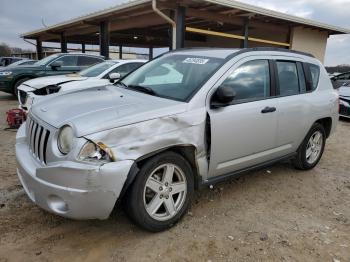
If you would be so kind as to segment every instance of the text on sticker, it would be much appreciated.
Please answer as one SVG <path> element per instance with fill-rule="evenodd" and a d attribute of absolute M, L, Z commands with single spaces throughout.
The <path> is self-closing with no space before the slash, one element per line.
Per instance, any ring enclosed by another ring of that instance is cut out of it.
<path fill-rule="evenodd" d="M 205 64 L 209 61 L 209 59 L 197 58 L 186 58 L 183 62 L 183 63 L 196 64 L 204 65 Z"/>

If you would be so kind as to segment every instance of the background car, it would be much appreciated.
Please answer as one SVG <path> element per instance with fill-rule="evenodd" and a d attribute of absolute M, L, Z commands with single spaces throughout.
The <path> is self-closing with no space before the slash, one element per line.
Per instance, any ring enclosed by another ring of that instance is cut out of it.
<path fill-rule="evenodd" d="M 25 60 L 25 58 L 15 57 L 0 57 L 0 68 L 5 67 L 13 63 L 18 61 Z"/>
<path fill-rule="evenodd" d="M 104 61 L 104 58 L 101 56 L 79 53 L 59 53 L 47 57 L 39 61 L 32 65 L 20 66 L 9 68 L 5 67 L 5 68 L 0 69 L 0 91 L 11 93 L 17 96 L 17 88 L 24 82 L 30 79 L 40 77 L 52 75 L 57 75 L 69 73 L 75 73 L 81 71 L 81 70 L 93 65 Z"/>
<path fill-rule="evenodd" d="M 11 64 L 8 67 L 7 65 L 7 69 L 11 67 L 11 68 L 16 66 L 31 65 L 32 65 L 37 62 L 37 60 L 25 59 L 24 60 L 20 60 Z"/>
<path fill-rule="evenodd" d="M 347 83 L 350 83 L 350 72 L 345 72 L 347 73 L 343 73 L 336 76 L 331 77 L 332 83 L 334 88 L 336 89 Z"/>
<path fill-rule="evenodd" d="M 18 96 L 20 108 L 28 111 L 33 102 L 38 100 L 46 96 L 54 93 L 99 86 L 103 86 L 120 78 L 131 72 L 144 64 L 147 60 L 109 60 L 104 62 L 97 64 L 82 71 L 80 73 L 38 78 L 27 81 L 21 84 L 18 88 Z"/>
<path fill-rule="evenodd" d="M 339 93 L 340 107 L 340 111 L 339 113 L 341 117 L 350 118 L 350 82 L 345 84 L 338 89 Z"/>

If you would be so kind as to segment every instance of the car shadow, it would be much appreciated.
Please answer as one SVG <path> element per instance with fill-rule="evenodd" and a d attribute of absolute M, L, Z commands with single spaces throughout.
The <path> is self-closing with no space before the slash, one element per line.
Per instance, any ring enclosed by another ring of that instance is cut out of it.
<path fill-rule="evenodd" d="M 0 92 L 0 101 L 13 101 L 17 100 L 17 98 L 11 94 L 6 93 L 4 92 Z"/>

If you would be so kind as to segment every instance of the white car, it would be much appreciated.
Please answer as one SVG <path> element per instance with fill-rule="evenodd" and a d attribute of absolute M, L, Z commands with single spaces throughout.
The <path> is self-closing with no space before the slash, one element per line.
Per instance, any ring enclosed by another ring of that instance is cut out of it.
<path fill-rule="evenodd" d="M 18 88 L 18 99 L 20 104 L 20 108 L 26 111 L 28 111 L 34 102 L 36 102 L 41 99 L 55 93 L 74 90 L 107 85 L 108 83 L 113 82 L 138 68 L 146 62 L 146 60 L 108 60 L 88 68 L 76 74 L 59 75 L 37 78 L 29 80 L 21 84 Z"/>

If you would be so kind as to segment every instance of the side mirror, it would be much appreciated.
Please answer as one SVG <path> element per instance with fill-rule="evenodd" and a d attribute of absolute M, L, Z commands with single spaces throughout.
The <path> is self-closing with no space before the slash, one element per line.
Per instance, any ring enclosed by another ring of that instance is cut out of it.
<path fill-rule="evenodd" d="M 226 85 L 222 85 L 221 87 L 220 85 L 214 94 L 214 95 L 212 98 L 211 104 L 211 108 L 217 108 L 224 107 L 230 104 L 234 99 L 236 95 L 236 93 L 231 86 Z"/>
<path fill-rule="evenodd" d="M 50 67 L 54 70 L 60 67 L 62 67 L 63 63 L 62 61 L 54 61 L 54 62 L 50 64 Z"/>
<path fill-rule="evenodd" d="M 110 81 L 112 83 L 113 83 L 117 80 L 121 78 L 121 74 L 119 73 L 111 73 L 111 75 L 110 73 L 108 77 Z"/>

